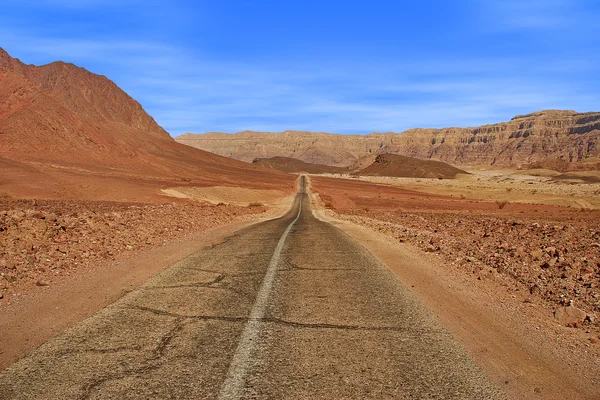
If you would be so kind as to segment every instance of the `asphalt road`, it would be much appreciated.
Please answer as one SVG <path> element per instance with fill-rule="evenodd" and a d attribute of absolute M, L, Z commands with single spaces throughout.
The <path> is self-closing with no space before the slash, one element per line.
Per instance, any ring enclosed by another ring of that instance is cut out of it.
<path fill-rule="evenodd" d="M 40 347 L 30 355 L 16 363 L 0 375 L 0 399 L 499 399 L 504 398 L 450 335 L 404 286 L 368 252 L 337 228 L 313 217 L 303 184 L 291 210 L 282 218 L 261 223 L 242 230 L 223 243 L 196 253 L 152 279 L 139 289 Z"/>

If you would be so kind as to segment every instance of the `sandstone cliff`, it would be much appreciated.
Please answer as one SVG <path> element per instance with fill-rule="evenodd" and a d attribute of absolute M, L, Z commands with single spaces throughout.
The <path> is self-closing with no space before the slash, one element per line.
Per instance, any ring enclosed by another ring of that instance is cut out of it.
<path fill-rule="evenodd" d="M 341 135 L 294 131 L 287 131 L 279 133 L 253 132 L 246 131 L 235 134 L 214 133 L 198 134 L 186 134 L 176 138 L 178 142 L 244 161 L 251 161 L 255 158 L 267 158 L 277 156 L 293 157 L 308 162 L 339 166 L 365 165 L 364 160 L 372 160 L 374 155 L 388 153 L 426 159 L 434 159 L 457 165 L 522 166 L 549 158 L 566 160 L 571 163 L 583 162 L 600 157 L 600 112 L 578 113 L 573 111 L 547 110 L 530 114 L 517 116 L 509 121 L 473 128 L 413 129 L 400 133 L 374 133 L 367 135 Z"/>

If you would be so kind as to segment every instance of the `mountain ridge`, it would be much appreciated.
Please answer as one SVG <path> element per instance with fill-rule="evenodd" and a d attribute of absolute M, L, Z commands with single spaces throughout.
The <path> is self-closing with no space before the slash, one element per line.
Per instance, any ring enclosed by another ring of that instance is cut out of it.
<path fill-rule="evenodd" d="M 39 198 L 91 198 L 139 200 L 141 195 L 145 199 L 157 199 L 158 188 L 182 185 L 238 185 L 244 187 L 259 187 L 262 180 L 275 186 L 287 186 L 293 179 L 275 171 L 267 171 L 245 163 L 179 144 L 144 110 L 142 106 L 107 77 L 93 73 L 69 63 L 55 62 L 41 66 L 26 65 L 0 48 L 0 166 L 3 173 L 0 177 L 0 186 L 12 196 L 35 196 Z"/>
<path fill-rule="evenodd" d="M 383 133 L 374 132 L 366 135 L 343 135 L 320 132 L 286 131 L 275 133 L 246 131 L 230 134 L 212 132 L 203 134 L 185 134 L 175 138 L 178 142 L 230 157 L 249 162 L 256 158 L 268 158 L 278 156 L 296 158 L 306 162 L 345 167 L 353 165 L 362 157 L 387 153 L 441 161 L 455 165 L 475 165 L 503 167 L 516 167 L 551 158 L 564 159 L 571 163 L 583 162 L 600 157 L 600 112 L 579 113 L 571 110 L 544 110 L 512 117 L 509 121 L 466 128 L 413 128 L 400 133 L 387 132 Z"/>

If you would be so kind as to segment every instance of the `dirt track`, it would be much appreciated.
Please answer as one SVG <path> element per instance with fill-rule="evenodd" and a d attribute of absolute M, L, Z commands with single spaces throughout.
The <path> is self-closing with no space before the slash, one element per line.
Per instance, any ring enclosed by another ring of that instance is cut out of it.
<path fill-rule="evenodd" d="M 191 256 L 66 333 L 47 343 L 0 375 L 0 398 L 215 398 L 220 394 L 224 398 L 280 398 L 427 398 L 486 399 L 503 397 L 449 334 L 407 289 L 382 265 L 359 245 L 336 228 L 313 217 L 307 196 L 298 196 L 293 208 L 285 217 L 246 228 L 222 244 Z M 241 392 L 222 391 L 232 360 L 248 353 L 231 379 L 241 382 Z M 273 264 L 273 254 L 284 232 L 298 215 L 299 205 L 303 208 L 283 245 L 279 262 Z M 261 319 L 248 318 L 256 305 L 257 292 L 267 296 Z M 269 264 L 275 266 L 271 291 L 265 289 L 264 277 Z M 240 338 L 251 324 L 255 342 L 246 348 Z"/>

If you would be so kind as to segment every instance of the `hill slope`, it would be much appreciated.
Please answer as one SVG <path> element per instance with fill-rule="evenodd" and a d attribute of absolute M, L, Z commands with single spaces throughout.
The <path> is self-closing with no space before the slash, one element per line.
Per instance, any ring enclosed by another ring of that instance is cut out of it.
<path fill-rule="evenodd" d="M 3 173 L 0 177 L 0 189 L 12 197 L 77 198 L 139 200 L 156 197 L 158 188 L 174 185 L 237 185 L 255 187 L 265 184 L 283 187 L 291 184 L 292 178 L 276 172 L 263 169 L 177 143 L 143 109 L 138 103 L 108 79 L 67 63 L 57 62 L 42 66 L 26 65 L 0 49 L 0 167 Z"/>
<path fill-rule="evenodd" d="M 313 174 L 334 173 L 347 173 L 349 169 L 338 167 L 329 166 L 322 164 L 307 163 L 293 158 L 285 157 L 273 157 L 271 158 L 258 158 L 252 161 L 253 165 L 288 173 L 300 173 L 304 172 Z"/>
<path fill-rule="evenodd" d="M 423 160 L 399 155 L 389 154 L 383 154 L 377 156 L 374 162 L 369 166 L 358 173 L 359 175 L 376 176 L 408 177 L 413 178 L 427 178 L 454 179 L 457 174 L 466 174 L 468 173 L 443 162 L 428 160 Z"/>
<path fill-rule="evenodd" d="M 251 132 L 247 131 L 234 134 L 215 133 L 197 134 L 186 134 L 175 138 L 178 142 L 230 157 L 246 161 L 277 156 L 292 157 L 308 162 L 339 166 L 351 166 L 364 156 L 390 153 L 425 159 L 439 160 L 455 165 L 519 166 L 550 158 L 563 159 L 571 163 L 580 162 L 600 157 L 600 112 L 580 113 L 573 111 L 548 110 L 525 115 L 517 116 L 509 121 L 473 128 L 413 129 L 400 133 L 374 133 L 367 135 L 341 135 L 295 131 L 287 131 L 279 133 Z"/>

